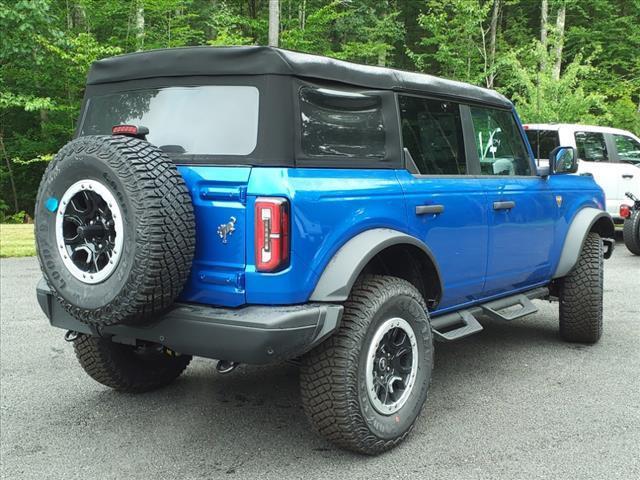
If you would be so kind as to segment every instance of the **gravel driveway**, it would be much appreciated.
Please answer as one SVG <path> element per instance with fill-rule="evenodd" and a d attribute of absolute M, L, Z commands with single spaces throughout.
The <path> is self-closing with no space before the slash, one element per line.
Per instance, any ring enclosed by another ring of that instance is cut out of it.
<path fill-rule="evenodd" d="M 243 367 L 226 376 L 215 374 L 213 361 L 197 359 L 175 384 L 160 391 L 136 396 L 117 393 L 97 384 L 82 372 L 61 330 L 49 327 L 36 302 L 35 286 L 40 274 L 35 258 L 1 260 L 0 382 L 0 456 L 2 479 L 79 479 L 334 478 L 532 479 L 537 478 L 640 479 L 640 257 L 634 257 L 619 243 L 613 258 L 605 263 L 605 336 L 595 347 L 560 343 L 557 333 L 557 305 L 539 302 L 540 312 L 510 324 L 484 321 L 485 331 L 459 343 L 437 345 L 435 371 L 427 405 L 408 441 L 390 453 L 372 459 L 336 449 L 311 432 L 301 409 L 296 368 L 291 366 Z"/>

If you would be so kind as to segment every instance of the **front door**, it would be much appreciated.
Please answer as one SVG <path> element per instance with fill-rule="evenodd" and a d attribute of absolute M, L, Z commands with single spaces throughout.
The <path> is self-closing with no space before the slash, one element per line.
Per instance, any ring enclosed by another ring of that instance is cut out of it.
<path fill-rule="evenodd" d="M 410 233 L 424 242 L 432 252 L 439 265 L 444 291 L 438 310 L 474 301 L 480 298 L 483 289 L 488 242 L 488 217 L 486 209 L 486 194 L 480 180 L 469 174 L 466 160 L 460 108 L 456 103 L 399 94 L 399 102 L 403 142 L 406 158 L 413 170 L 398 171 L 398 178 L 405 194 L 405 205 Z"/>
<path fill-rule="evenodd" d="M 553 249 L 555 223 L 558 216 L 558 209 L 563 200 L 561 195 L 555 196 L 544 178 L 538 177 L 535 173 L 520 128 L 512 111 L 470 106 L 469 110 L 473 125 L 476 149 L 480 164 L 481 180 L 487 195 L 487 209 L 489 217 L 489 236 L 486 280 L 483 293 L 483 297 L 490 297 L 542 283 L 550 278 L 551 256 Z"/>

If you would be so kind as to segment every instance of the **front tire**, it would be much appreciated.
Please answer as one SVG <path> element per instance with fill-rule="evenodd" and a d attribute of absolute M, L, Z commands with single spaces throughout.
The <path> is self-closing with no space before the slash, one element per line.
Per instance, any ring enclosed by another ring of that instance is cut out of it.
<path fill-rule="evenodd" d="M 628 250 L 635 255 L 640 255 L 640 211 L 636 211 L 632 216 L 624 221 L 623 232 L 623 236 L 624 242 Z"/>
<path fill-rule="evenodd" d="M 138 393 L 154 390 L 167 385 L 177 378 L 186 368 L 190 362 L 192 357 L 187 355 L 170 355 L 160 345 L 134 346 L 115 343 L 108 339 L 89 335 L 79 334 L 74 341 L 74 348 L 77 359 L 86 373 L 96 381 L 106 386 L 121 392 Z"/>
<path fill-rule="evenodd" d="M 570 342 L 595 343 L 601 338 L 603 327 L 603 242 L 597 233 L 589 232 L 585 241 L 577 263 L 569 273 L 561 281 L 559 298 L 560 302 L 559 321 L 560 335 L 563 340 Z"/>
<path fill-rule="evenodd" d="M 433 340 L 426 305 L 423 298 L 413 285 L 402 279 L 386 276 L 365 276 L 355 284 L 345 306 L 345 311 L 338 332 L 304 357 L 301 370 L 301 389 L 303 406 L 310 421 L 317 431 L 338 446 L 361 453 L 377 454 L 393 448 L 404 440 L 411 430 L 426 400 L 433 366 Z"/>

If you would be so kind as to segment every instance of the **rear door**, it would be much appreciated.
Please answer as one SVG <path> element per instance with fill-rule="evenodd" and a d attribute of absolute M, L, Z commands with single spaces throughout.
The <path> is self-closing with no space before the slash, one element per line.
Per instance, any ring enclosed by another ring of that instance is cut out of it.
<path fill-rule="evenodd" d="M 472 105 L 469 110 L 473 125 L 476 151 L 480 165 L 482 183 L 487 195 L 486 209 L 489 216 L 489 236 L 486 280 L 483 293 L 484 298 L 499 295 L 545 282 L 549 279 L 558 206 L 546 180 L 537 176 L 533 170 L 525 142 L 517 121 L 512 111 Z"/>
<path fill-rule="evenodd" d="M 400 117 L 405 155 L 413 171 L 398 170 L 398 177 L 405 194 L 405 203 L 410 233 L 423 241 L 431 250 L 439 265 L 444 288 L 439 310 L 477 300 L 482 294 L 486 264 L 488 233 L 488 221 L 486 209 L 486 195 L 480 180 L 469 171 L 466 157 L 460 105 L 452 102 L 399 94 Z"/>

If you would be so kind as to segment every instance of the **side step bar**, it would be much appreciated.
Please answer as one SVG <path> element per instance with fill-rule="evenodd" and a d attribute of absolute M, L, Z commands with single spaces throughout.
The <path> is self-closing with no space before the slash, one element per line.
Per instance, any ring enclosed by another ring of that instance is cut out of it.
<path fill-rule="evenodd" d="M 514 295 L 455 312 L 436 317 L 431 320 L 431 325 L 434 336 L 437 341 L 448 342 L 458 340 L 479 332 L 484 329 L 476 318 L 484 315 L 495 320 L 510 321 L 535 313 L 539 310 L 530 300 L 548 297 L 550 289 L 542 287 L 520 294 Z M 515 310 L 510 309 L 515 306 L 520 307 Z"/>

